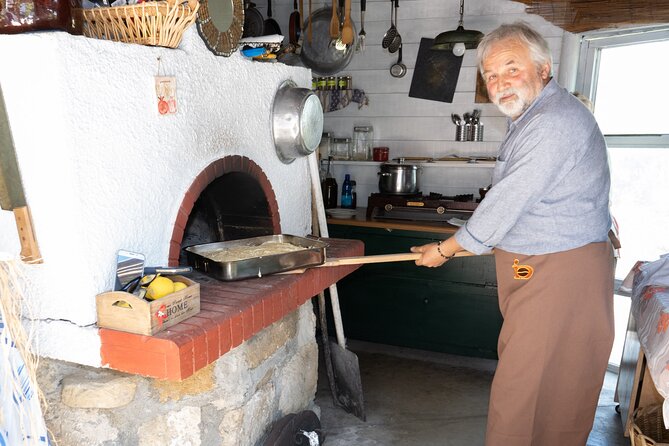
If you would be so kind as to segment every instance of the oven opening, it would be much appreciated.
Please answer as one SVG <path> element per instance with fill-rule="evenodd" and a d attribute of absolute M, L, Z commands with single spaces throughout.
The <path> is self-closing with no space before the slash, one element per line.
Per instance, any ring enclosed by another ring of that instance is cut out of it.
<path fill-rule="evenodd" d="M 178 263 L 186 266 L 188 262 L 183 248 L 190 246 L 223 241 L 228 241 L 277 234 L 280 228 L 278 210 L 272 204 L 276 202 L 274 193 L 266 177 L 257 165 L 247 159 L 246 168 L 242 167 L 238 170 L 226 169 L 202 189 L 193 204 L 183 231 Z M 215 169 L 214 165 L 205 170 Z"/>

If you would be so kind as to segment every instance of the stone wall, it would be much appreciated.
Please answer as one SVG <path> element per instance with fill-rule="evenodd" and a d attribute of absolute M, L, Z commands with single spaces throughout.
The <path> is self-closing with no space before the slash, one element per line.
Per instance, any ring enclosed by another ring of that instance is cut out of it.
<path fill-rule="evenodd" d="M 315 337 L 315 317 L 309 301 L 298 309 L 260 332 L 210 365 L 180 383 L 163 381 L 49 359 L 41 359 L 38 371 L 38 381 L 49 405 L 45 414 L 47 425 L 60 446 L 133 445 L 142 446 L 191 445 L 250 446 L 260 444 L 274 422 L 285 415 L 307 409 L 316 409 L 313 404 L 317 381 L 318 349 Z"/>

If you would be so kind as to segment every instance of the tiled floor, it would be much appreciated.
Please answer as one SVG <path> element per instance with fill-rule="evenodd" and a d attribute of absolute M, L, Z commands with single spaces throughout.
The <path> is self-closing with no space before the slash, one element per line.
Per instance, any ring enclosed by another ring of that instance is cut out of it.
<path fill-rule="evenodd" d="M 364 422 L 334 406 L 326 377 L 321 373 L 316 401 L 322 410 L 321 421 L 325 436 L 324 446 L 376 445 L 391 446 L 483 446 L 489 389 L 495 366 L 495 361 L 461 357 L 351 341 L 348 346 L 359 358 L 368 421 Z M 595 425 L 586 446 L 615 446 L 630 445 L 629 438 L 623 436 L 620 417 L 615 411 L 616 404 L 613 400 L 617 375 L 608 372 L 596 416 Z"/>

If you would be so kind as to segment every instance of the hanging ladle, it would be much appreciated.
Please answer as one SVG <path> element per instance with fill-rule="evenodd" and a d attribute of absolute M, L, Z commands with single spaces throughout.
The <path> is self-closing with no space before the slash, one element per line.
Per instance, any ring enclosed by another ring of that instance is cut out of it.
<path fill-rule="evenodd" d="M 392 40 L 388 46 L 388 50 L 390 53 L 394 53 L 398 51 L 401 46 L 402 42 L 402 38 L 398 30 L 399 21 L 398 16 L 398 12 L 399 0 L 395 0 L 395 8 L 394 6 L 395 14 L 395 35 Z"/>
<path fill-rule="evenodd" d="M 392 42 L 395 37 L 397 32 L 394 21 L 394 8 L 393 1 L 395 0 L 390 0 L 391 10 L 391 26 L 385 34 L 382 40 L 382 48 L 387 49 Z"/>
<path fill-rule="evenodd" d="M 398 61 L 390 67 L 390 71 L 391 75 L 396 78 L 401 78 L 406 74 L 407 70 L 406 66 L 402 62 L 402 45 L 399 46 Z"/>

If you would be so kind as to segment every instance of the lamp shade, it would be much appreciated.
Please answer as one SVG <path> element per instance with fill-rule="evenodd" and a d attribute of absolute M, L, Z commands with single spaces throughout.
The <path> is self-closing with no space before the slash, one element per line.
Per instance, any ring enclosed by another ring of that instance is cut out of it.
<path fill-rule="evenodd" d="M 433 50 L 441 50 L 452 51 L 453 47 L 458 43 L 464 43 L 466 49 L 473 49 L 477 48 L 478 44 L 483 37 L 484 36 L 482 32 L 473 30 L 467 30 L 461 25 L 455 30 L 442 32 L 434 39 L 434 43 L 431 48 Z"/>

